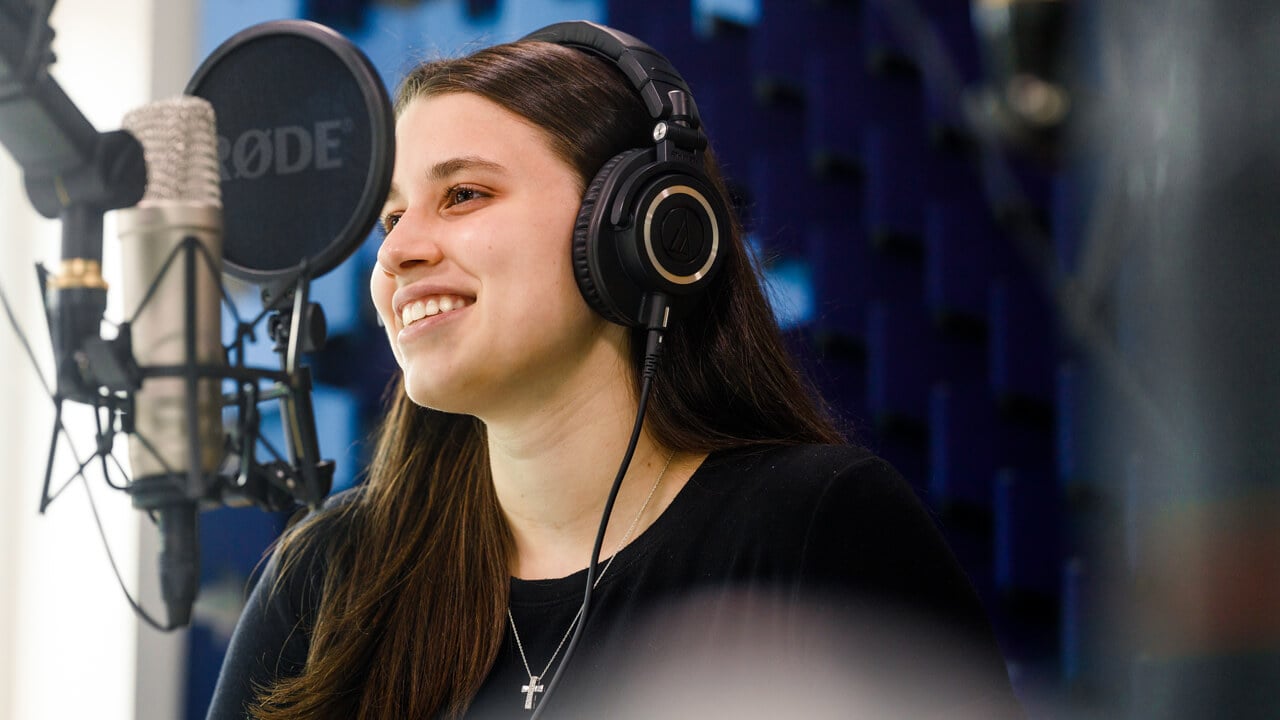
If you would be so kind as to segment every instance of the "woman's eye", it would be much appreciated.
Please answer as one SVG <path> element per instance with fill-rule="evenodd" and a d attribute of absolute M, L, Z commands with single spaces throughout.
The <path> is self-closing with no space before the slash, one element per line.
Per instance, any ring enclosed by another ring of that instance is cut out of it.
<path fill-rule="evenodd" d="M 394 213 L 388 213 L 380 218 L 380 227 L 384 235 L 389 234 L 395 227 L 401 215 L 398 211 Z"/>
<path fill-rule="evenodd" d="M 486 196 L 482 192 L 474 188 L 463 186 L 455 186 L 448 189 L 446 193 L 446 206 L 450 207 Z"/>

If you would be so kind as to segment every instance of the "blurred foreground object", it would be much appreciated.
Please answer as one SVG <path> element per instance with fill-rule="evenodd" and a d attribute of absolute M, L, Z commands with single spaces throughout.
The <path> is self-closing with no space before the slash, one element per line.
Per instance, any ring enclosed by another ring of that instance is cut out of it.
<path fill-rule="evenodd" d="M 986 78 L 983 89 L 972 99 L 971 120 L 993 132 L 1015 146 L 1040 154 L 1052 153 L 1071 111 L 1073 100 L 1066 78 L 1066 63 L 1063 56 L 1075 3 L 1071 0 L 974 0 L 972 7 L 973 24 L 977 32 Z"/>

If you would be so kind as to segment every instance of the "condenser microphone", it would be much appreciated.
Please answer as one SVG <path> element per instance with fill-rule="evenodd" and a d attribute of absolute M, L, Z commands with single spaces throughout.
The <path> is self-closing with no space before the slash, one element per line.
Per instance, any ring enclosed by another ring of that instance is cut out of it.
<path fill-rule="evenodd" d="M 122 293 L 134 359 L 143 372 L 142 385 L 134 394 L 129 453 L 133 478 L 129 488 L 135 506 L 154 513 L 161 531 L 160 579 L 172 626 L 187 624 L 198 583 L 197 507 L 221 461 L 223 446 L 220 381 L 213 370 L 226 364 L 221 341 L 222 211 L 214 111 L 209 102 L 192 96 L 154 102 L 127 114 L 122 125 L 142 143 L 149 181 L 140 204 L 116 213 L 121 257 Z"/>

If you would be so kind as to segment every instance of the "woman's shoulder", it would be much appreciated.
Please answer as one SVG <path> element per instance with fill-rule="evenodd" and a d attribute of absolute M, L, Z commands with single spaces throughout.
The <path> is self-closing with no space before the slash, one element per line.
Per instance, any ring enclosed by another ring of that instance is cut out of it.
<path fill-rule="evenodd" d="M 835 444 L 766 444 L 740 447 L 713 452 L 708 458 L 708 466 L 727 466 L 745 470 L 765 472 L 826 471 L 838 472 L 844 469 L 879 459 L 869 450 L 858 445 Z"/>
<path fill-rule="evenodd" d="M 312 533 L 321 538 L 326 538 L 346 532 L 355 521 L 361 501 L 365 494 L 365 487 L 361 485 L 342 490 L 326 497 L 318 508 L 312 509 L 298 515 L 290 524 L 286 532 L 286 537 L 291 534 Z"/>
<path fill-rule="evenodd" d="M 229 646 L 208 716 L 212 718 L 245 717 L 245 708 L 257 697 L 260 689 L 283 677 L 295 676 L 303 671 L 309 649 L 310 635 L 327 573 L 332 566 L 331 552 L 345 545 L 364 490 L 356 489 L 338 493 L 326 499 L 322 506 L 295 520 L 271 553 L 246 603 Z"/>
<path fill-rule="evenodd" d="M 270 590 L 270 595 L 275 601 L 277 594 L 297 614 L 301 614 L 316 604 L 325 575 L 333 569 L 337 555 L 352 544 L 364 489 L 358 486 L 329 496 L 319 507 L 297 517 L 284 532 L 269 558 L 260 583 L 265 583 Z"/>
<path fill-rule="evenodd" d="M 851 445 L 805 445 L 746 447 L 713 452 L 684 487 L 671 516 L 682 537 L 692 543 L 731 548 L 737 553 L 765 554 L 791 566 L 820 563 L 832 553 L 847 552 L 862 559 L 886 544 L 897 545 L 904 534 L 931 533 L 929 515 L 909 485 L 891 465 L 867 449 Z M 839 564 L 848 566 L 851 558 L 843 558 Z"/>
<path fill-rule="evenodd" d="M 731 495 L 747 502 L 778 502 L 784 507 L 797 503 L 850 505 L 850 509 L 887 503 L 918 503 L 914 492 L 894 467 L 868 449 L 855 445 L 802 444 L 746 447 L 712 453 L 692 480 L 708 491 Z"/>

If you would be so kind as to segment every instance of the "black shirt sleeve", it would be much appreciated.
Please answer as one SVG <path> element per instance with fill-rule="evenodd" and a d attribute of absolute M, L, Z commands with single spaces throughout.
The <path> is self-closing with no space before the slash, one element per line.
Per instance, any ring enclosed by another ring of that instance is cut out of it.
<path fill-rule="evenodd" d="M 909 484 L 887 462 L 872 456 L 833 474 L 814 510 L 805 541 L 801 571 L 810 587 L 835 600 L 846 618 L 874 617 L 871 627 L 851 623 L 850 648 L 861 642 L 874 654 L 877 672 L 896 675 L 907 688 L 916 682 L 937 698 L 934 707 L 945 708 L 951 717 L 1017 718 L 1023 716 L 1008 681 L 1006 667 L 984 610 L 970 582 L 944 540 L 936 524 Z"/>
<path fill-rule="evenodd" d="M 308 648 L 308 635 L 303 628 L 303 614 L 300 610 L 304 584 L 309 581 L 301 576 L 290 577 L 282 584 L 277 584 L 280 556 L 276 552 L 271 557 L 248 599 L 230 642 L 207 715 L 208 720 L 243 720 L 260 692 L 280 678 L 299 674 L 304 666 Z"/>

